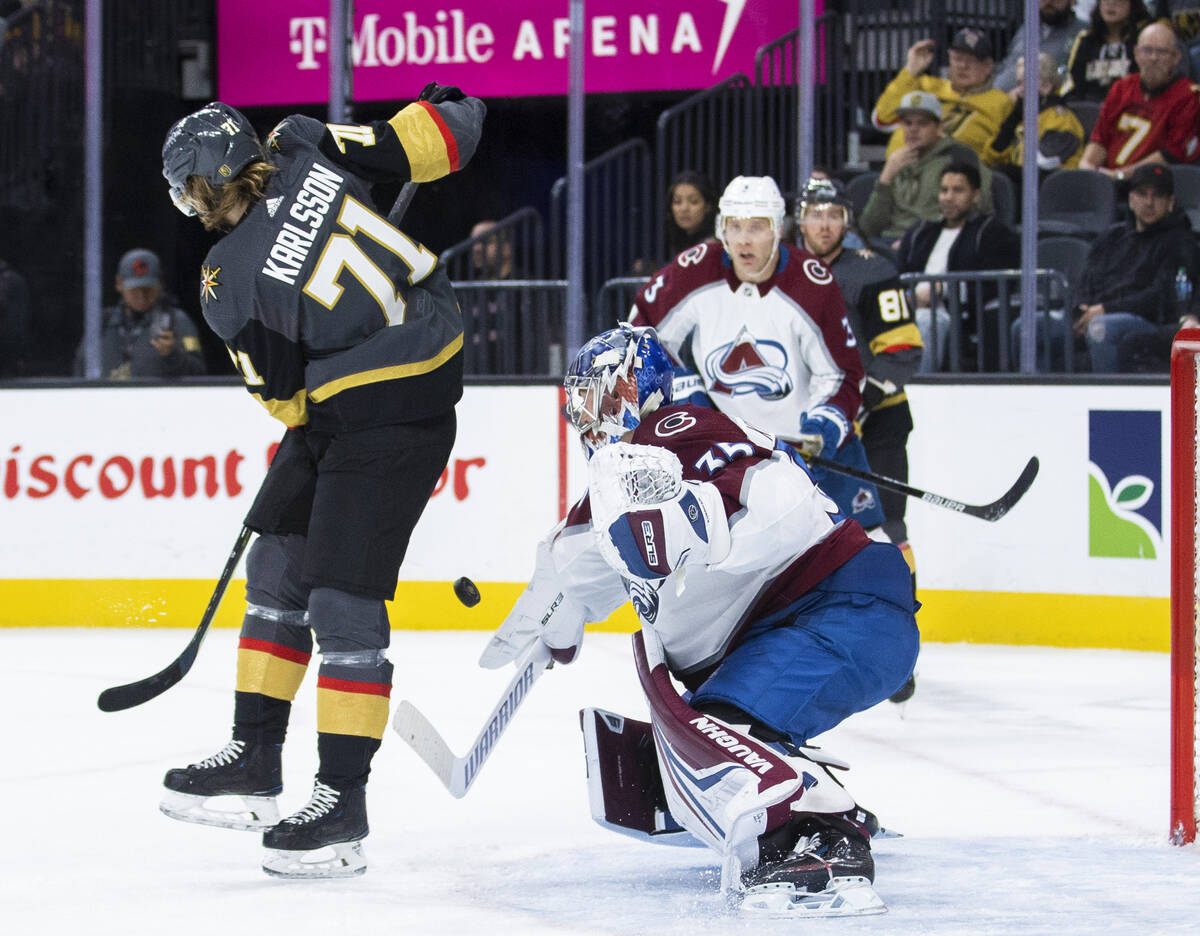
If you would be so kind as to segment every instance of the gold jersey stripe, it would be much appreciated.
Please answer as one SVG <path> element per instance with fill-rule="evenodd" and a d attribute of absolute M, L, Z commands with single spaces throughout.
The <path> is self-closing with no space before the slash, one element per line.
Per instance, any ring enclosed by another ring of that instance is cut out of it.
<path fill-rule="evenodd" d="M 258 650 L 239 648 L 237 652 L 237 668 L 236 687 L 238 691 L 259 693 L 277 699 L 288 701 L 293 700 L 306 672 L 307 666 Z"/>
<path fill-rule="evenodd" d="M 318 732 L 382 739 L 387 724 L 389 711 L 389 700 L 386 696 L 368 693 L 347 692 L 326 688 L 317 688 L 317 710 Z"/>
<path fill-rule="evenodd" d="M 412 182 L 425 182 L 442 178 L 452 171 L 451 161 L 442 129 L 429 111 L 416 102 L 405 107 L 388 121 L 396 133 L 409 160 Z"/>
<path fill-rule="evenodd" d="M 326 383 L 312 390 L 309 395 L 314 403 L 319 403 L 344 390 L 374 383 L 423 375 L 434 371 L 461 350 L 463 345 L 463 335 L 461 331 L 452 341 L 432 357 L 425 360 L 373 369 L 346 376 Z"/>
<path fill-rule="evenodd" d="M 277 400 L 265 399 L 260 393 L 251 393 L 266 409 L 270 415 L 279 420 L 289 427 L 302 425 L 308 422 L 306 395 L 306 391 L 302 388 L 291 398 L 287 400 Z"/>
<path fill-rule="evenodd" d="M 869 345 L 870 350 L 873 355 L 877 355 L 888 348 L 900 345 L 918 348 L 923 347 L 923 342 L 917 326 L 913 323 L 907 323 L 881 333 L 872 338 Z"/>

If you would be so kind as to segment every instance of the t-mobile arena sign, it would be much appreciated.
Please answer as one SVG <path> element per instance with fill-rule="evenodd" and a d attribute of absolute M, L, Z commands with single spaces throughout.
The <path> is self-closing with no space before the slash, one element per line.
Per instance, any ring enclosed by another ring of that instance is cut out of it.
<path fill-rule="evenodd" d="M 511 7 L 486 0 L 465 0 L 452 7 L 419 6 L 376 0 L 355 2 L 353 97 L 357 100 L 412 99 L 429 80 L 456 85 L 480 97 L 566 94 L 568 82 L 569 21 L 567 0 L 526 0 Z M 587 46 L 585 91 L 608 92 L 703 88 L 739 72 L 752 74 L 755 50 L 797 27 L 799 0 L 586 0 L 584 34 Z M 221 100 L 243 106 L 313 103 L 328 101 L 328 3 L 321 0 L 218 0 L 218 89 Z"/>

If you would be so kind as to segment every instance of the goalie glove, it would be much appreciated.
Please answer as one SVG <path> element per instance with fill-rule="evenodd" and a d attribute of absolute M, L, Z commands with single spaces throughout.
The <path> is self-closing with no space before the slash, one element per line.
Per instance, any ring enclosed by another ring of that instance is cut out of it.
<path fill-rule="evenodd" d="M 802 455 L 811 456 L 818 456 L 825 452 L 829 458 L 833 457 L 846 434 L 848 427 L 844 427 L 828 415 L 815 412 L 811 413 L 801 413 L 800 432 L 794 443 Z"/>
<path fill-rule="evenodd" d="M 558 588 L 550 571 L 553 567 L 550 559 L 551 543 L 539 543 L 537 564 L 533 578 L 480 656 L 479 665 L 484 668 L 494 669 L 516 659 L 536 640 L 541 640 L 548 646 L 555 661 L 566 664 L 574 661 L 583 638 L 586 613 L 582 605 Z"/>
<path fill-rule="evenodd" d="M 674 453 L 656 446 L 636 445 L 617 442 L 600 449 L 588 462 L 589 485 L 594 529 L 600 553 L 608 564 L 624 577 L 645 580 L 660 580 L 688 563 L 713 564 L 727 557 L 731 547 L 729 527 L 720 493 L 708 482 L 682 481 L 682 468 Z"/>

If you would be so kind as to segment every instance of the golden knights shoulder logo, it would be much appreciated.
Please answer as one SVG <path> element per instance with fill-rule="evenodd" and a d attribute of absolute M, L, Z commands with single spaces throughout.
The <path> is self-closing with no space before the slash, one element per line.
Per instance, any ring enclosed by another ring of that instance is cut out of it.
<path fill-rule="evenodd" d="M 211 300 L 217 300 L 216 289 L 220 284 L 217 278 L 221 270 L 221 267 L 210 267 L 205 265 L 202 266 L 200 286 L 200 297 L 202 302 L 206 303 Z"/>

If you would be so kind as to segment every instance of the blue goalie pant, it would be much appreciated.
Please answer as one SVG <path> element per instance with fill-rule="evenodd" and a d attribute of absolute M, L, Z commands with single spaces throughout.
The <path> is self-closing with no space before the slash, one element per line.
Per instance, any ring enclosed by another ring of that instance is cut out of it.
<path fill-rule="evenodd" d="M 795 603 L 770 617 L 752 623 L 742 642 L 697 690 L 689 703 L 696 709 L 713 702 L 727 703 L 750 715 L 753 719 L 800 744 L 832 728 L 851 715 L 890 697 L 907 679 L 917 659 L 919 640 L 910 572 L 899 550 L 891 544 L 872 543 Z"/>
<path fill-rule="evenodd" d="M 808 466 L 808 470 L 824 492 L 832 498 L 843 515 L 854 519 L 867 530 L 882 524 L 885 518 L 878 491 L 872 483 L 817 466 Z M 839 449 L 831 460 L 839 464 L 862 471 L 871 471 L 861 437 L 854 433 Z"/>

